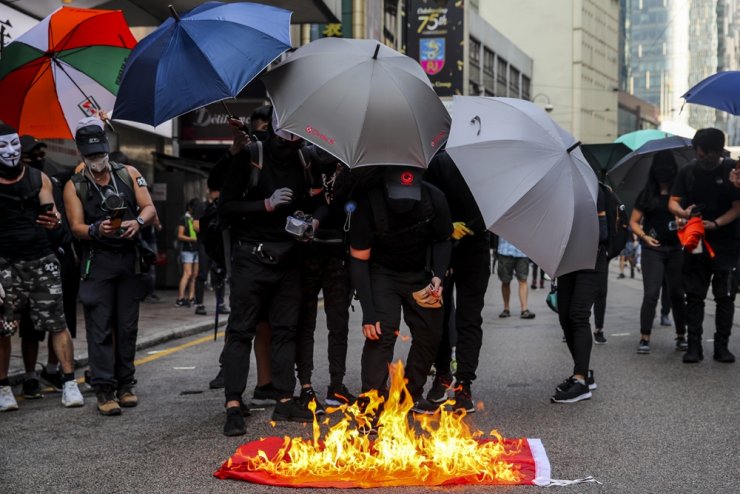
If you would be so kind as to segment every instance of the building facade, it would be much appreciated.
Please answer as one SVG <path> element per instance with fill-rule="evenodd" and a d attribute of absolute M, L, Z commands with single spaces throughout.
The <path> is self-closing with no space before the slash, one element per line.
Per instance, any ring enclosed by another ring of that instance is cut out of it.
<path fill-rule="evenodd" d="M 534 67 L 531 91 L 533 101 L 549 109 L 553 119 L 585 143 L 610 142 L 617 137 L 618 50 L 619 4 L 617 0 L 560 0 L 556 2 L 544 2 L 537 0 L 498 0 L 494 2 L 478 1 L 479 15 L 532 58 Z"/>

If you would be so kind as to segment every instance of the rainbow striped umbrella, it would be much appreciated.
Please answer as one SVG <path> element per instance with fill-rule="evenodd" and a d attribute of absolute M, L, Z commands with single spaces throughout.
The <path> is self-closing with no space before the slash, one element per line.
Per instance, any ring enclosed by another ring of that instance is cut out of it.
<path fill-rule="evenodd" d="M 30 134 L 38 138 L 72 138 L 76 124 L 81 118 L 112 110 L 119 87 L 119 78 L 129 53 L 136 43 L 121 11 L 83 9 L 63 6 L 6 47 L 0 60 L 0 93 L 4 102 L 0 106 L 0 120 L 17 128 L 20 134 Z"/>

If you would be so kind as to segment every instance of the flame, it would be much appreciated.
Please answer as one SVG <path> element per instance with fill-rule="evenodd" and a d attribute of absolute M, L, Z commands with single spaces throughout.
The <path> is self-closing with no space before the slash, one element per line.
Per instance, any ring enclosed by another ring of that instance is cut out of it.
<path fill-rule="evenodd" d="M 521 451 L 521 441 L 506 444 L 498 431 L 491 431 L 490 438 L 484 438 L 482 432 L 473 430 L 464 422 L 465 412 L 449 412 L 443 409 L 433 415 L 414 415 L 411 422 L 409 416 L 413 403 L 406 387 L 401 361 L 390 366 L 391 384 L 387 399 L 373 391 L 362 396 L 365 401 L 326 410 L 330 414 L 341 414 L 341 418 L 321 436 L 321 428 L 314 413 L 312 440 L 284 437 L 283 447 L 271 458 L 263 451 L 245 461 L 244 466 L 248 471 L 263 471 L 285 480 L 293 479 L 296 483 L 308 481 L 351 481 L 360 486 L 425 485 L 439 485 L 450 480 L 464 478 L 471 482 L 496 481 L 500 483 L 517 483 L 520 479 L 518 468 L 506 458 Z M 378 432 L 374 440 L 360 431 L 374 424 Z M 315 413 L 315 403 L 308 405 Z"/>

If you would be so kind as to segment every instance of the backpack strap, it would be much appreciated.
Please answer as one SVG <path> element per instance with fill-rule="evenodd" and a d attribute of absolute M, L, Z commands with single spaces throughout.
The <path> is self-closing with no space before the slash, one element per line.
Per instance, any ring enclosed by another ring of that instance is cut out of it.
<path fill-rule="evenodd" d="M 250 173 L 249 184 L 248 186 L 250 190 L 258 185 L 260 173 L 263 167 L 264 157 L 263 142 L 258 140 L 258 141 L 247 144 L 250 154 L 252 167 Z M 257 161 L 253 158 L 257 155 Z"/>
<path fill-rule="evenodd" d="M 388 211 L 386 206 L 382 188 L 378 187 L 372 187 L 368 193 L 368 197 L 374 220 L 375 232 L 376 235 L 381 236 L 388 230 Z"/>

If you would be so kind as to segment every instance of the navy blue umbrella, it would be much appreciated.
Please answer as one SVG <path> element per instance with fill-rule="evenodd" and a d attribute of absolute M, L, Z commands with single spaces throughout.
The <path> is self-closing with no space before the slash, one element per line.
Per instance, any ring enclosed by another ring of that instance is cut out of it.
<path fill-rule="evenodd" d="M 291 46 L 290 33 L 290 11 L 260 4 L 207 2 L 180 16 L 172 9 L 173 17 L 168 19 L 134 48 L 125 67 L 112 117 L 121 120 L 130 120 L 155 126 L 174 117 L 217 101 L 235 97 L 253 78 Z"/>
<path fill-rule="evenodd" d="M 706 78 L 698 83 L 686 92 L 682 97 L 687 102 L 711 107 L 728 112 L 734 115 L 740 115 L 740 71 L 723 71 L 715 74 Z"/>

